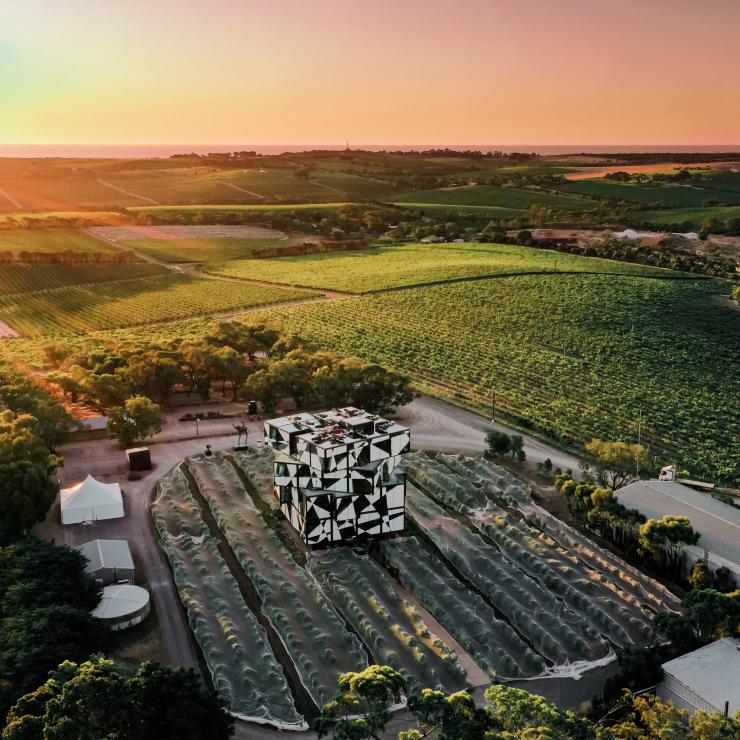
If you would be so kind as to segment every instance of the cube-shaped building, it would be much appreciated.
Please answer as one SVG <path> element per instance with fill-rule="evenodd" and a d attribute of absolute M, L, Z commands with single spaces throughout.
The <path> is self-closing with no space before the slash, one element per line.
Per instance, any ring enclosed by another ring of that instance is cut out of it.
<path fill-rule="evenodd" d="M 275 493 L 279 500 L 282 512 L 308 545 L 321 545 L 345 542 L 361 536 L 371 536 L 404 531 L 405 477 L 399 467 L 400 456 L 410 450 L 410 430 L 395 423 L 352 407 L 347 407 L 314 414 L 303 413 L 266 421 L 264 425 L 265 443 L 277 452 L 274 464 Z"/>

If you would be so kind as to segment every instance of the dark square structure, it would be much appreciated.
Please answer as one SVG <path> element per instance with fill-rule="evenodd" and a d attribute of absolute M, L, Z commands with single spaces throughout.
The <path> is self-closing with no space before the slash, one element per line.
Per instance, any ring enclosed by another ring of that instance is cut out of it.
<path fill-rule="evenodd" d="M 410 450 L 410 430 L 393 422 L 352 407 L 347 407 L 314 414 L 303 413 L 266 421 L 264 425 L 265 443 L 277 452 L 274 464 L 274 487 L 283 513 L 308 545 L 323 545 L 346 542 L 359 537 L 370 537 L 403 531 L 405 524 L 405 477 L 399 466 L 401 455 Z"/>

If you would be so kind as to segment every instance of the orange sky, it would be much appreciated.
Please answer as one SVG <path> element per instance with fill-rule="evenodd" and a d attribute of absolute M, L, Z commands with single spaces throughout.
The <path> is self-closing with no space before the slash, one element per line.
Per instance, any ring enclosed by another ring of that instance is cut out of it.
<path fill-rule="evenodd" d="M 740 144 L 740 0 L 372 0 L 124 0 L 15 0 L 0 4 L 0 144 L 219 143 L 370 144 Z"/>

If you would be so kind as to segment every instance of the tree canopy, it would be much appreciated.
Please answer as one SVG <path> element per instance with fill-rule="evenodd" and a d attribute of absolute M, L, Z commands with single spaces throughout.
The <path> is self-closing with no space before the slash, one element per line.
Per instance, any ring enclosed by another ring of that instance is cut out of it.
<path fill-rule="evenodd" d="M 86 560 L 78 551 L 33 538 L 26 538 L 0 550 L 0 717 L 4 716 L 8 708 L 20 695 L 39 686 L 46 679 L 48 672 L 65 659 L 84 660 L 92 653 L 105 648 L 108 642 L 108 631 L 88 613 L 98 604 L 100 589 L 85 571 Z"/>
<path fill-rule="evenodd" d="M 223 740 L 231 734 L 233 720 L 223 709 L 214 694 L 203 687 L 192 669 L 173 669 L 154 662 L 144 662 L 130 677 L 113 661 L 99 655 L 80 663 L 65 661 L 54 670 L 44 684 L 19 699 L 8 714 L 3 736 L 7 740 L 28 740 L 39 738 L 68 738 L 78 740 L 97 740 L 104 738 L 119 740 Z"/>
<path fill-rule="evenodd" d="M 161 430 L 162 418 L 159 405 L 144 396 L 133 396 L 125 401 L 123 405 L 112 408 L 109 413 L 108 420 L 108 433 L 117 440 L 122 448 L 127 447 L 137 440 L 141 440 L 153 435 Z"/>
<path fill-rule="evenodd" d="M 636 479 L 638 470 L 648 471 L 651 464 L 649 452 L 644 446 L 620 441 L 610 441 L 594 438 L 586 446 L 587 455 L 581 466 L 585 473 L 602 486 L 615 490 Z"/>
<path fill-rule="evenodd" d="M 27 529 L 44 519 L 58 492 L 58 484 L 53 474 L 61 464 L 61 459 L 49 452 L 40 435 L 40 428 L 37 418 L 27 414 L 17 414 L 10 410 L 0 411 L 0 544 L 21 536 Z"/>

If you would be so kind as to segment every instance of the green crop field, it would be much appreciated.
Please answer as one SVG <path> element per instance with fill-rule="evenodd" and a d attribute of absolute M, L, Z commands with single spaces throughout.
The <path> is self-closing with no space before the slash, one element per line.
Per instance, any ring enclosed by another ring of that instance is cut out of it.
<path fill-rule="evenodd" d="M 141 262 L 132 264 L 91 264 L 13 263 L 0 265 L 0 295 L 7 295 L 39 291 L 70 286 L 156 276 L 167 272 L 166 268 L 156 265 Z"/>
<path fill-rule="evenodd" d="M 506 245 L 464 243 L 460 244 L 417 244 L 382 247 L 353 252 L 340 252 L 255 260 L 241 260 L 208 264 L 205 269 L 215 274 L 307 287 L 356 293 L 449 280 L 456 280 L 492 275 L 550 272 L 586 272 L 676 276 L 676 274 L 648 267 L 525 247 Z"/>
<path fill-rule="evenodd" d="M 243 238 L 181 239 L 148 239 L 121 240 L 120 246 L 135 250 L 164 261 L 171 263 L 206 262 L 220 260 L 232 260 L 250 257 L 255 250 L 265 248 L 284 248 L 302 240 L 297 239 Z"/>
<path fill-rule="evenodd" d="M 490 408 L 491 392 L 496 390 L 498 407 L 512 420 L 568 443 L 582 443 L 593 437 L 636 440 L 638 414 L 642 414 L 641 436 L 661 462 L 687 467 L 694 475 L 740 482 L 740 371 L 736 357 L 740 339 L 740 312 L 714 301 L 718 285 L 708 280 L 657 280 L 634 276 L 570 275 L 515 277 L 324 302 L 258 312 L 253 319 L 264 320 L 330 350 L 375 361 L 411 375 L 420 389 L 482 408 Z"/>
<path fill-rule="evenodd" d="M 204 204 L 196 205 L 149 206 L 130 207 L 126 210 L 156 217 L 169 218 L 178 216 L 192 218 L 202 216 L 230 215 L 248 212 L 255 212 L 267 214 L 272 212 L 279 213 L 294 211 L 312 211 L 318 213 L 327 213 L 335 211 L 340 208 L 351 204 L 347 202 L 333 202 L 329 203 L 291 204 L 213 205 Z"/>
<path fill-rule="evenodd" d="M 0 231 L 0 252 L 10 251 L 16 256 L 22 252 L 62 252 L 69 251 L 82 252 L 90 254 L 97 252 L 116 252 L 115 248 L 104 242 L 82 231 L 70 229 L 9 229 Z"/>
<path fill-rule="evenodd" d="M 640 221 L 657 227 L 674 226 L 684 224 L 691 228 L 698 229 L 706 222 L 713 218 L 721 222 L 731 219 L 740 218 L 740 206 L 725 206 L 721 207 L 710 207 L 688 208 L 648 211 L 641 211 L 635 214 Z"/>
<path fill-rule="evenodd" d="M 66 332 L 86 332 L 95 330 L 144 324 L 293 300 L 306 297 L 304 292 L 225 281 L 217 281 L 185 275 L 168 275 L 106 283 L 103 290 L 100 285 L 66 287 L 12 296 L 0 297 L 0 319 L 24 336 L 51 335 Z"/>
<path fill-rule="evenodd" d="M 392 201 L 400 205 L 411 204 L 442 204 L 448 206 L 491 206 L 519 210 L 525 210 L 534 204 L 543 205 L 557 209 L 584 210 L 594 207 L 595 203 L 585 198 L 569 197 L 487 185 L 479 186 L 412 191 L 393 196 Z"/>
<path fill-rule="evenodd" d="M 259 203 L 263 201 L 296 199 L 301 200 L 331 201 L 346 197 L 365 197 L 389 192 L 389 186 L 374 179 L 337 173 L 319 174 L 306 178 L 295 176 L 292 170 L 243 170 L 210 172 L 190 171 L 171 172 L 154 170 L 143 172 L 112 174 L 104 179 L 122 189 L 164 204 L 187 203 Z"/>
<path fill-rule="evenodd" d="M 586 196 L 597 196 L 641 203 L 660 203 L 668 207 L 677 208 L 703 206 L 707 200 L 715 200 L 724 205 L 740 204 L 740 190 L 732 190 L 708 177 L 700 183 L 684 184 L 669 183 L 649 186 L 626 183 L 611 182 L 603 180 L 584 180 L 559 186 L 561 191 Z"/>

